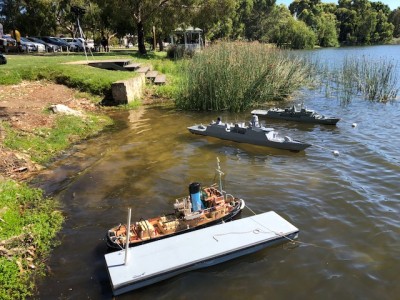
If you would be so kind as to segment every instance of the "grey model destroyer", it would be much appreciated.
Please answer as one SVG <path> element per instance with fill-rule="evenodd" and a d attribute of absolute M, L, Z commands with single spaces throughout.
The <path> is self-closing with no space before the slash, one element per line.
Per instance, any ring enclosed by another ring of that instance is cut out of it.
<path fill-rule="evenodd" d="M 341 118 L 331 117 L 327 117 L 318 113 L 313 110 L 309 110 L 302 106 L 299 110 L 293 105 L 292 107 L 283 109 L 277 108 L 272 108 L 268 110 L 254 110 L 250 113 L 254 114 L 267 117 L 267 118 L 288 120 L 289 121 L 293 121 L 311 123 L 321 124 L 328 125 L 335 125 Z"/>
<path fill-rule="evenodd" d="M 267 128 L 259 125 L 257 116 L 254 115 L 251 123 L 247 126 L 243 123 L 237 123 L 233 124 L 223 123 L 218 118 L 217 122 L 213 122 L 208 125 L 194 125 L 187 128 L 191 133 L 201 135 L 213 137 L 237 142 L 269 147 L 299 152 L 312 145 L 298 140 L 295 140 L 287 136 L 283 137 L 279 136 L 277 132 L 272 128 Z"/>

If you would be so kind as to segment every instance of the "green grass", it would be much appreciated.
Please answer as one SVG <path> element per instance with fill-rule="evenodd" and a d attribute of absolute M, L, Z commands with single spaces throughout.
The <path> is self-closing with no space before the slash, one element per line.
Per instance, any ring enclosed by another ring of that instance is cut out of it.
<path fill-rule="evenodd" d="M 24 299 L 28 296 L 32 295 L 35 275 L 39 272 L 44 272 L 44 259 L 53 245 L 55 236 L 60 229 L 64 218 L 58 208 L 58 204 L 54 199 L 44 198 L 41 190 L 30 188 L 26 185 L 7 180 L 0 180 L 0 236 L 1 246 L 4 250 L 0 256 L 0 299 Z"/>
<path fill-rule="evenodd" d="M 128 79 L 138 75 L 133 72 L 106 70 L 83 65 L 66 64 L 64 63 L 79 61 L 86 61 L 85 55 L 79 54 L 71 54 L 69 55 L 34 56 L 30 55 L 7 55 L 8 63 L 0 67 L 0 84 L 18 84 L 24 80 L 33 81 L 46 79 L 58 83 L 80 90 L 80 91 L 102 96 L 110 94 L 112 82 L 120 80 Z M 169 81 L 172 82 L 171 78 L 176 74 L 176 64 L 166 58 L 165 52 L 161 52 L 151 53 L 144 57 L 139 55 L 135 52 L 112 52 L 105 54 L 98 54 L 94 57 L 89 56 L 87 60 L 126 59 L 130 59 L 136 62 L 152 64 L 154 68 L 160 72 L 167 74 Z"/>
<path fill-rule="evenodd" d="M 228 110 L 237 112 L 242 111 L 256 104 L 262 104 L 268 101 L 284 100 L 294 92 L 309 82 L 311 68 L 307 61 L 288 52 L 276 49 L 264 44 L 234 42 L 236 43 L 220 43 L 207 48 L 194 56 L 192 60 L 187 60 L 183 64 L 181 80 L 178 84 L 179 88 L 179 95 L 176 100 L 176 106 L 183 109 L 202 110 Z"/>
<path fill-rule="evenodd" d="M 2 124 L 5 130 L 6 134 L 3 144 L 11 149 L 22 151 L 30 155 L 32 160 L 40 164 L 46 163 L 61 152 L 66 149 L 75 142 L 85 139 L 98 133 L 107 126 L 112 124 L 112 120 L 104 116 L 88 115 L 84 118 L 73 116 L 58 116 L 54 128 L 40 128 L 36 129 L 31 133 L 13 130 L 6 122 Z"/>
<path fill-rule="evenodd" d="M 13 56 L 8 56 L 8 63 L 0 68 L 0 84 L 17 84 L 24 80 L 30 81 L 41 80 L 45 79 L 87 92 L 97 95 L 105 95 L 111 88 L 111 84 L 116 81 L 134 77 L 136 74 L 129 72 L 105 70 L 84 65 L 69 65 L 63 63 L 75 61 L 85 60 L 85 56 L 35 56 L 15 55 Z M 101 57 L 102 60 L 108 57 Z"/>

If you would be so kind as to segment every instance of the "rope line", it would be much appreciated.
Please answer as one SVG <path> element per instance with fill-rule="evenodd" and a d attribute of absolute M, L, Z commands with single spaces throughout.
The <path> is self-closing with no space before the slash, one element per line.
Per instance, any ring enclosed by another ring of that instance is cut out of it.
<path fill-rule="evenodd" d="M 311 246 L 317 248 L 332 250 L 331 248 L 321 246 L 311 243 L 302 242 L 297 240 L 294 240 L 277 232 L 271 230 L 262 224 L 261 224 L 255 220 L 252 221 L 254 221 L 271 232 L 282 237 L 287 239 L 288 240 L 292 243 L 295 244 L 307 246 Z M 249 207 L 247 202 L 245 207 L 255 215 L 257 214 Z"/>

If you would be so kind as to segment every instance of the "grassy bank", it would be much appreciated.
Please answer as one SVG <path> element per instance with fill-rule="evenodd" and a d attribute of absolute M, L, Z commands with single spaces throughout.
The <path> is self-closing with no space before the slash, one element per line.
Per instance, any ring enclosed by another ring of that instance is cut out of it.
<path fill-rule="evenodd" d="M 33 293 L 37 276 L 45 273 L 45 260 L 55 242 L 55 236 L 60 229 L 63 219 L 62 215 L 58 208 L 58 203 L 53 199 L 43 197 L 41 190 L 31 188 L 26 184 L 0 177 L 0 299 L 24 299 Z M 96 134 L 113 122 L 106 116 L 88 115 L 85 119 L 71 116 L 58 116 L 54 128 L 37 128 L 31 132 L 21 131 L 12 128 L 9 124 L 2 122 L 0 126 L 5 130 L 3 145 L 12 150 L 29 156 L 34 163 L 44 164 L 64 150 L 68 148 L 70 144 Z"/>
<path fill-rule="evenodd" d="M 41 80 L 45 79 L 51 81 L 64 84 L 70 87 L 74 88 L 97 95 L 102 95 L 110 89 L 112 83 L 118 80 L 130 78 L 135 75 L 129 72 L 103 70 L 85 65 L 70 65 L 64 63 L 85 60 L 85 57 L 80 55 L 60 56 L 47 56 L 9 55 L 7 64 L 2 66 L 0 70 L 0 84 L 17 84 L 25 80 L 30 81 Z"/>
<path fill-rule="evenodd" d="M 63 219 L 62 215 L 58 209 L 58 203 L 53 199 L 43 197 L 42 191 L 31 188 L 26 184 L 5 178 L 0 175 L 0 299 L 23 299 L 33 294 L 36 277 L 44 274 L 45 260 L 55 242 L 55 236 L 61 227 Z M 68 54 L 70 55 L 7 55 L 8 63 L 0 67 L 0 85 L 15 85 L 27 81 L 45 80 L 65 85 L 83 92 L 83 98 L 90 98 L 92 102 L 98 103 L 110 94 L 112 82 L 138 76 L 133 72 L 104 70 L 80 64 L 65 64 L 67 63 L 86 60 L 84 55 Z M 112 120 L 107 116 L 88 112 L 84 117 L 68 116 L 62 115 L 56 116 L 52 128 L 44 127 L 32 128 L 28 130 L 20 130 L 7 121 L 0 121 L 0 150 L 15 153 L 17 157 L 28 157 L 34 163 L 41 165 L 47 164 L 74 143 L 86 139 L 99 133 L 108 126 L 112 125 Z M 153 68 L 167 75 L 168 85 L 148 87 L 154 97 L 171 97 L 175 93 L 173 83 L 178 71 L 177 64 L 165 58 L 165 53 L 152 53 L 145 57 L 140 57 L 134 52 L 121 51 L 117 53 L 97 54 L 88 60 L 119 59 L 127 59 L 145 64 L 151 64 Z M 43 106 L 43 115 L 50 114 Z"/>
<path fill-rule="evenodd" d="M 30 132 L 14 130 L 6 123 L 2 124 L 5 131 L 5 137 L 3 144 L 9 149 L 21 151 L 29 155 L 34 162 L 40 164 L 44 164 L 67 148 L 73 143 L 97 134 L 107 126 L 112 124 L 112 120 L 106 116 L 92 115 L 88 115 L 84 118 L 73 116 L 57 116 L 54 128 L 38 128 Z"/>
<path fill-rule="evenodd" d="M 33 293 L 36 278 L 45 272 L 45 260 L 56 240 L 55 236 L 62 226 L 63 217 L 58 208 L 58 203 L 53 199 L 44 197 L 41 191 L 30 187 L 26 184 L 0 176 L 0 299 L 24 299 Z M 84 117 L 68 116 L 62 115 L 56 116 L 52 128 L 40 127 L 29 130 L 20 130 L 6 121 L 0 121 L 0 133 L 1 151 L 12 152 L 18 157 L 27 157 L 34 163 L 42 165 L 49 162 L 72 144 L 97 134 L 113 123 L 108 116 L 88 112 Z M 112 82 L 134 76 L 131 72 L 110 71 L 93 68 L 83 65 L 67 65 L 61 63 L 86 59 L 82 56 L 41 56 L 9 55 L 7 64 L 0 67 L 0 84 L 18 84 L 25 80 L 32 81 L 45 79 L 97 95 L 97 97 L 89 97 L 95 102 L 99 102 L 110 89 Z M 50 115 L 44 106 L 42 115 Z"/>
<path fill-rule="evenodd" d="M 7 180 L 0 180 L 0 295 L 0 299 L 23 299 L 32 294 L 35 275 L 44 272 L 44 260 L 51 248 L 55 236 L 60 229 L 64 218 L 58 208 L 58 203 L 52 199 L 44 198 L 40 190 L 30 188 L 26 185 Z"/>
<path fill-rule="evenodd" d="M 80 54 L 72 54 L 68 55 L 37 56 L 27 55 L 7 55 L 8 63 L 0 67 L 0 84 L 16 84 L 20 83 L 24 80 L 31 81 L 42 80 L 44 79 L 86 92 L 96 95 L 104 96 L 110 93 L 112 83 L 116 81 L 131 78 L 138 75 L 133 72 L 108 70 L 96 68 L 85 65 L 65 64 L 80 61 L 86 61 L 85 55 Z M 89 55 L 88 60 L 127 59 L 145 64 L 148 63 L 153 65 L 154 69 L 167 75 L 170 82 L 176 72 L 176 64 L 165 58 L 165 53 L 159 53 L 153 54 L 143 57 L 131 52 L 115 52 L 117 53 L 97 54 L 93 57 Z M 169 86 L 159 87 L 162 94 L 164 89 L 169 94 Z"/>

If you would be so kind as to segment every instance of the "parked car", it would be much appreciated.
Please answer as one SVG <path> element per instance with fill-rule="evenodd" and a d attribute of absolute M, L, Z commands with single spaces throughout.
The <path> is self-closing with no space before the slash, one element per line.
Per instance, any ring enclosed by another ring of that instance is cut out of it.
<path fill-rule="evenodd" d="M 62 51 L 68 51 L 69 49 L 69 44 L 66 42 L 60 39 L 55 37 L 46 36 L 44 37 L 37 37 L 48 43 L 54 44 L 60 46 Z"/>
<path fill-rule="evenodd" d="M 21 37 L 21 44 L 24 43 L 30 43 L 34 45 L 35 49 L 34 51 L 37 52 L 45 52 L 46 50 L 46 48 L 44 44 L 37 42 L 32 41 L 27 38 L 23 37 Z"/>
<path fill-rule="evenodd" d="M 7 62 L 7 61 L 6 57 L 2 54 L 0 52 L 0 64 L 6 64 Z"/>
<path fill-rule="evenodd" d="M 51 37 L 54 39 L 60 42 L 63 50 L 69 51 L 71 51 L 69 50 L 74 51 L 69 48 L 71 47 L 70 44 L 61 38 L 57 37 Z"/>
<path fill-rule="evenodd" d="M 73 38 L 65 37 L 61 38 L 61 39 L 67 42 L 70 46 L 70 51 L 74 51 L 78 52 L 79 51 L 83 51 L 83 46 L 80 40 Z"/>
<path fill-rule="evenodd" d="M 34 43 L 30 41 L 25 38 L 21 37 L 20 39 L 21 47 L 22 51 L 27 53 L 36 52 L 37 50 L 37 48 Z"/>
<path fill-rule="evenodd" d="M 94 41 L 93 39 L 87 39 L 86 41 L 86 45 L 88 49 L 93 50 L 94 50 L 95 46 Z"/>
<path fill-rule="evenodd" d="M 94 40 L 92 39 L 86 39 L 86 40 L 82 38 L 74 38 L 75 42 L 80 44 L 83 49 L 84 46 L 86 50 L 89 51 L 89 50 L 94 51 L 95 49 Z"/>
<path fill-rule="evenodd" d="M 51 43 L 47 43 L 39 38 L 37 37 L 30 37 L 26 38 L 33 42 L 43 44 L 45 46 L 46 52 L 59 52 L 61 51 L 61 47 L 57 45 Z"/>
<path fill-rule="evenodd" d="M 17 52 L 21 51 L 21 48 L 18 47 L 16 40 L 4 34 L 2 38 L 0 38 L 0 51 L 3 52 L 7 53 L 10 52 Z"/>

